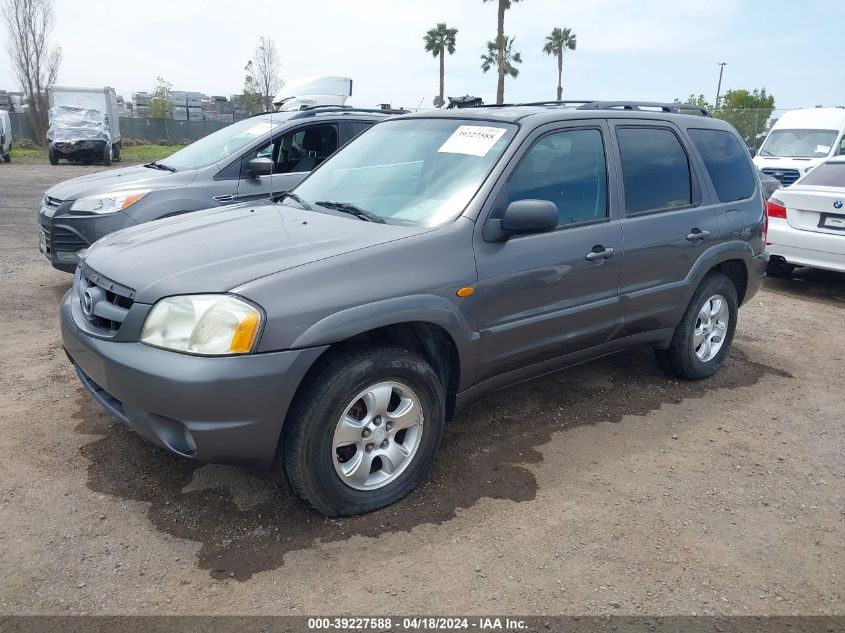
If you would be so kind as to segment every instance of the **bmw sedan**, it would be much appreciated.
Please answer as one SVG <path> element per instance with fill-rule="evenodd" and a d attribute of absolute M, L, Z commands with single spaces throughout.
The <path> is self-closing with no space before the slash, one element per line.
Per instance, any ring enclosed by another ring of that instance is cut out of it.
<path fill-rule="evenodd" d="M 789 276 L 797 265 L 841 272 L 845 272 L 845 156 L 839 156 L 828 160 L 811 171 L 791 186 L 776 191 L 766 202 L 768 219 L 767 249 L 771 255 L 768 272 L 775 276 Z"/>

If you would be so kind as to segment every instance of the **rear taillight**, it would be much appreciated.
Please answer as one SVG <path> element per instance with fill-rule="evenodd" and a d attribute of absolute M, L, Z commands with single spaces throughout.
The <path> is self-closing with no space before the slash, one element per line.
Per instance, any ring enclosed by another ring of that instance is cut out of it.
<path fill-rule="evenodd" d="M 770 244 L 767 241 L 767 236 L 769 223 L 768 216 L 768 204 L 767 200 L 764 204 L 763 222 L 762 231 L 762 236 L 763 250 L 765 250 L 766 246 Z"/>
<path fill-rule="evenodd" d="M 772 197 L 766 202 L 766 213 L 768 217 L 780 218 L 787 219 L 787 209 L 780 201 Z"/>

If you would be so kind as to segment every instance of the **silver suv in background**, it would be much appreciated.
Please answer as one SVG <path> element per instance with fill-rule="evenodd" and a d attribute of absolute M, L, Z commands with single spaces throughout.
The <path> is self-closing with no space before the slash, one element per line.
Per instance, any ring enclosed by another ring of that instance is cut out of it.
<path fill-rule="evenodd" d="M 161 161 L 115 170 L 104 171 L 68 180 L 49 189 L 43 198 L 39 212 L 39 247 L 42 254 L 59 270 L 73 272 L 91 244 L 111 232 L 161 218 L 233 203 L 268 198 L 274 193 L 287 191 L 343 144 L 376 122 L 401 111 L 370 110 L 339 106 L 317 106 L 302 111 L 267 113 L 237 122 L 197 141 Z"/>

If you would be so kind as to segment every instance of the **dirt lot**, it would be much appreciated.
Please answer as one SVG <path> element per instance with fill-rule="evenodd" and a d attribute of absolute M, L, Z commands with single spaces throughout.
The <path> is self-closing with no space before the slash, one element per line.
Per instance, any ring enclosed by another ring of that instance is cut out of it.
<path fill-rule="evenodd" d="M 845 351 L 845 276 L 810 271 L 792 280 L 772 280 L 742 311 L 733 353 L 717 378 L 694 384 L 671 381 L 659 371 L 648 349 L 637 349 L 497 393 L 475 403 L 447 432 L 441 456 L 426 486 L 388 510 L 355 519 L 327 520 L 308 510 L 266 476 L 249 475 L 175 458 L 149 445 L 104 413 L 80 386 L 61 348 L 56 307 L 72 278 L 51 268 L 37 253 L 36 211 L 39 198 L 52 183 L 100 168 L 11 163 L 0 165 L 0 479 L 0 613 L 248 613 L 252 614 L 385 613 L 843 614 L 845 557 L 845 452 L 842 380 Z"/>

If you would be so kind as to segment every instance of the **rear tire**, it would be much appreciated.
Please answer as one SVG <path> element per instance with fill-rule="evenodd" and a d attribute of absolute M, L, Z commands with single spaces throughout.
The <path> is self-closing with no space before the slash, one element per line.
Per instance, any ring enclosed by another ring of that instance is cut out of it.
<path fill-rule="evenodd" d="M 767 275 L 774 277 L 785 278 L 791 277 L 796 267 L 795 265 L 787 263 L 785 260 L 777 258 L 771 258 L 767 267 Z"/>
<path fill-rule="evenodd" d="M 4 162 L 9 163 L 11 159 L 11 157 L 10 153 L 6 153 L 3 157 Z"/>
<path fill-rule="evenodd" d="M 730 349 L 736 326 L 738 311 L 737 291 L 730 279 L 721 273 L 711 273 L 701 282 L 675 331 L 669 349 L 656 351 L 657 362 L 671 375 L 690 380 L 699 380 L 713 375 L 721 366 Z"/>
<path fill-rule="evenodd" d="M 445 412 L 443 385 L 428 363 L 401 346 L 378 344 L 329 352 L 298 395 L 285 424 L 280 452 L 283 474 L 291 490 L 319 512 L 329 516 L 346 516 L 369 512 L 389 505 L 403 498 L 417 486 L 429 470 L 441 438 Z"/>
<path fill-rule="evenodd" d="M 105 144 L 103 147 L 102 156 L 103 164 L 106 166 L 111 166 L 112 162 L 112 149 L 110 144 Z"/>
<path fill-rule="evenodd" d="M 59 161 L 59 157 L 58 152 L 55 148 L 51 142 L 48 146 L 48 157 L 50 164 L 54 166 L 58 165 Z"/>
<path fill-rule="evenodd" d="M 113 161 L 116 162 L 120 162 L 121 147 L 121 143 L 119 142 L 113 146 Z"/>

